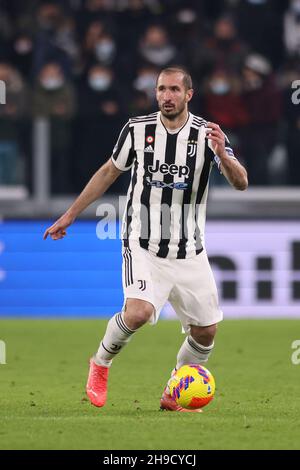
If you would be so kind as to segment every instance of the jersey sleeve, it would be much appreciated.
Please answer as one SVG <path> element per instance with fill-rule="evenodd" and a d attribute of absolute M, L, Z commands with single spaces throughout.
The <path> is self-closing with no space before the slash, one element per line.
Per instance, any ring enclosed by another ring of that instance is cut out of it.
<path fill-rule="evenodd" d="M 134 151 L 132 137 L 130 129 L 129 122 L 128 121 L 121 131 L 120 135 L 114 148 L 111 158 L 114 164 L 118 169 L 122 171 L 126 171 L 130 169 L 133 163 L 135 153 Z"/>
<path fill-rule="evenodd" d="M 234 160 L 238 160 L 237 159 L 234 154 L 234 152 L 230 144 L 230 142 L 225 133 L 225 150 L 228 157 Z M 212 152 L 211 154 L 212 156 L 212 160 L 217 166 L 220 171 L 221 161 L 218 155 L 215 154 L 213 148 L 211 139 L 208 139 L 208 146 Z"/>

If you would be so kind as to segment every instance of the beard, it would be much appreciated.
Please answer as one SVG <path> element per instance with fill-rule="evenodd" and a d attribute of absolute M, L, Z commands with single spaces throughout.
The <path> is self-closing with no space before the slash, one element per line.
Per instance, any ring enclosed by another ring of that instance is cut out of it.
<path fill-rule="evenodd" d="M 167 110 L 164 108 L 164 105 L 159 105 L 159 108 L 163 116 L 171 121 L 175 120 L 175 119 L 183 113 L 185 109 L 185 103 L 181 103 L 177 108 L 174 106 L 174 108 L 169 108 L 171 109 Z"/>

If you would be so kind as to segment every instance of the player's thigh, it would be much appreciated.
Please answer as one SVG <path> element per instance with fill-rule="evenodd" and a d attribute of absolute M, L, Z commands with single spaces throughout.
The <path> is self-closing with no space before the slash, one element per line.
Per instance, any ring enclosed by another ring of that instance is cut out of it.
<path fill-rule="evenodd" d="M 170 296 L 170 302 L 174 308 L 185 330 L 189 332 L 191 325 L 206 327 L 220 322 L 224 316 L 219 305 L 217 289 L 213 274 L 205 251 L 203 250 L 200 254 L 193 258 L 185 260 L 177 260 L 183 262 L 181 269 L 177 268 L 178 277 L 178 281 Z"/>
<path fill-rule="evenodd" d="M 151 320 L 153 322 L 157 321 L 161 309 L 167 299 L 172 286 L 170 280 L 160 265 L 160 261 L 146 250 L 140 247 L 138 243 L 130 242 L 130 247 L 123 248 L 123 257 L 122 274 L 124 297 L 124 310 L 126 305 L 132 306 L 134 301 L 145 301 L 147 304 L 137 303 L 136 305 L 142 305 L 144 309 L 148 309 L 147 305 L 150 304 L 155 308 Z"/>

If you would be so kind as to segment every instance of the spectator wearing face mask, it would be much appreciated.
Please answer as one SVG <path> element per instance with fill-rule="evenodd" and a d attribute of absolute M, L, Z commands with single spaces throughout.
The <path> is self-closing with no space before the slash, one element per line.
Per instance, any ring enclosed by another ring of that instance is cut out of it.
<path fill-rule="evenodd" d="M 221 127 L 224 131 L 241 159 L 240 150 L 240 132 L 242 127 L 248 124 L 248 115 L 240 95 L 241 91 L 241 83 L 239 78 L 235 75 L 223 69 L 216 69 L 204 84 L 203 89 L 204 91 L 203 96 L 202 113 L 206 116 L 209 121 L 218 122 Z M 213 184 L 224 185 L 224 179 L 217 172 L 212 175 L 212 180 Z"/>
<path fill-rule="evenodd" d="M 116 43 L 114 39 L 110 34 L 106 33 L 101 36 L 96 42 L 94 48 L 94 56 L 97 61 L 101 64 L 107 66 L 111 66 L 116 58 L 117 51 L 117 47 Z"/>
<path fill-rule="evenodd" d="M 123 104 L 125 97 L 120 89 L 116 85 L 114 78 L 113 70 L 109 67 L 98 64 L 94 64 L 88 70 L 78 87 L 79 105 L 79 115 L 76 124 L 77 131 L 76 134 L 76 159 L 77 177 L 76 184 L 78 188 L 82 187 L 99 166 L 102 162 L 106 161 L 107 157 L 111 151 L 111 147 L 115 139 L 115 132 L 120 126 L 123 119 Z"/>
<path fill-rule="evenodd" d="M 0 103 L 0 184 L 17 184 L 24 183 L 27 160 L 25 161 L 26 148 L 25 140 L 26 120 L 29 115 L 29 94 L 28 89 L 21 75 L 11 64 L 2 62 L 0 64 L 0 80 L 5 83 L 5 103 Z"/>
<path fill-rule="evenodd" d="M 119 11 L 116 17 L 117 23 L 117 29 L 120 40 L 120 47 L 123 53 L 134 48 L 147 27 L 155 20 L 155 16 L 157 16 L 159 7 L 155 3 L 147 2 L 144 0 L 128 0 L 122 4 L 122 10 Z"/>
<path fill-rule="evenodd" d="M 17 34 L 12 42 L 10 55 L 11 61 L 25 77 L 30 77 L 32 73 L 34 41 L 32 36 L 26 32 L 21 32 Z"/>
<path fill-rule="evenodd" d="M 70 169 L 72 133 L 72 120 L 75 114 L 76 108 L 76 97 L 72 85 L 66 78 L 60 65 L 56 63 L 48 63 L 40 71 L 34 91 L 33 96 L 33 113 L 35 117 L 44 117 L 48 118 L 50 124 L 51 150 L 51 185 L 53 193 L 67 193 L 72 190 L 72 186 L 71 182 L 72 176 Z"/>
<path fill-rule="evenodd" d="M 110 32 L 114 26 L 114 13 L 110 7 L 112 6 L 112 2 L 108 2 L 105 0 L 86 0 L 83 2 L 81 2 L 81 7 L 76 15 L 77 30 L 80 36 L 82 35 L 92 22 L 100 22 L 104 23 L 109 28 Z"/>
<path fill-rule="evenodd" d="M 122 96 L 116 86 L 112 69 L 108 67 L 99 64 L 95 64 L 89 68 L 85 78 L 79 88 L 79 108 L 80 114 L 86 118 L 104 116 L 113 116 L 121 112 L 122 108 Z"/>
<path fill-rule="evenodd" d="M 284 42 L 285 48 L 289 56 L 297 56 L 300 60 L 300 0 L 291 0 L 289 8 L 284 17 Z"/>
<path fill-rule="evenodd" d="M 203 44 L 199 42 L 198 47 L 196 47 L 190 52 L 189 57 L 195 75 L 200 81 L 207 77 L 216 69 L 223 69 L 235 74 L 239 73 L 241 67 L 248 52 L 248 48 L 239 38 L 235 23 L 232 17 L 228 15 L 224 15 L 215 22 L 213 29 L 213 35 L 208 37 L 204 40 Z"/>
<path fill-rule="evenodd" d="M 203 2 L 181 2 L 176 9 L 172 7 L 172 13 L 169 20 L 170 24 L 170 29 L 172 32 L 172 36 L 176 42 L 177 47 L 185 56 L 199 45 L 199 39 L 203 37 L 205 29 L 205 25 L 203 13 Z"/>
<path fill-rule="evenodd" d="M 148 27 L 144 35 L 141 40 L 139 47 L 139 55 L 138 62 L 148 64 L 156 67 L 161 68 L 165 67 L 172 63 L 176 63 L 180 62 L 180 58 L 177 50 L 174 44 L 172 43 L 166 30 L 163 26 L 157 25 L 153 25 Z"/>
<path fill-rule="evenodd" d="M 156 100 L 155 93 L 156 83 L 158 72 L 158 68 L 151 66 L 144 66 L 139 69 L 136 77 L 133 83 L 133 89 L 146 94 L 150 103 L 155 106 Z"/>
<path fill-rule="evenodd" d="M 205 115 L 207 115 L 210 121 L 218 122 L 223 129 L 228 132 L 232 132 L 247 124 L 248 122 L 248 114 L 245 108 L 244 103 L 240 96 L 241 88 L 240 80 L 235 75 L 231 74 L 225 70 L 215 70 L 204 85 L 204 103 Z"/>
<path fill-rule="evenodd" d="M 33 99 L 33 112 L 35 116 L 55 117 L 65 121 L 70 119 L 74 116 L 75 110 L 75 97 L 73 88 L 70 82 L 67 81 L 60 65 L 53 62 L 45 65 L 41 70 L 38 76 L 38 80 L 35 87 Z"/>
<path fill-rule="evenodd" d="M 35 74 L 47 63 L 51 61 L 60 63 L 66 76 L 71 77 L 75 66 L 79 56 L 79 47 L 76 40 L 75 23 L 71 17 L 66 15 L 62 5 L 50 1 L 41 4 L 37 10 L 36 19 L 35 46 L 34 50 L 33 69 Z"/>
<path fill-rule="evenodd" d="M 26 84 L 18 70 L 10 64 L 6 62 L 0 62 L 0 80 L 5 83 L 5 103 L 0 103 L 0 116 L 2 117 L 6 116 L 7 118 L 16 119 L 21 119 L 29 114 L 29 102 L 28 89 Z"/>
<path fill-rule="evenodd" d="M 252 185 L 263 185 L 271 183 L 269 175 L 269 162 L 271 153 L 277 143 L 278 135 L 278 127 L 281 118 L 282 102 L 282 97 L 275 81 L 270 62 L 265 58 L 258 54 L 250 54 L 246 59 L 243 70 L 243 91 L 242 96 L 245 107 L 249 117 L 249 122 L 247 127 L 243 131 L 243 153 L 245 157 L 250 181 Z"/>
<path fill-rule="evenodd" d="M 87 27 L 83 35 L 81 47 L 81 70 L 85 70 L 88 66 L 94 59 L 94 52 L 96 43 L 102 38 L 102 36 L 106 34 L 105 26 L 103 22 L 99 20 L 90 23 Z"/>

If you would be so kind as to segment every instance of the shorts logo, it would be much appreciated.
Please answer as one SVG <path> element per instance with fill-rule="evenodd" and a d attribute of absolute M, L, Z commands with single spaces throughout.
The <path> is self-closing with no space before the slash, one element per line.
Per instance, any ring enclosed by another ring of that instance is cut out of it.
<path fill-rule="evenodd" d="M 146 137 L 146 141 L 148 144 L 152 144 L 154 141 L 154 137 L 152 136 L 148 136 Z"/>
<path fill-rule="evenodd" d="M 140 282 L 139 289 L 143 291 L 146 289 L 146 281 L 142 280 L 138 280 L 139 284 Z"/>
<path fill-rule="evenodd" d="M 188 141 L 187 152 L 188 157 L 194 157 L 196 155 L 197 147 L 197 142 L 192 140 L 190 141 Z"/>

